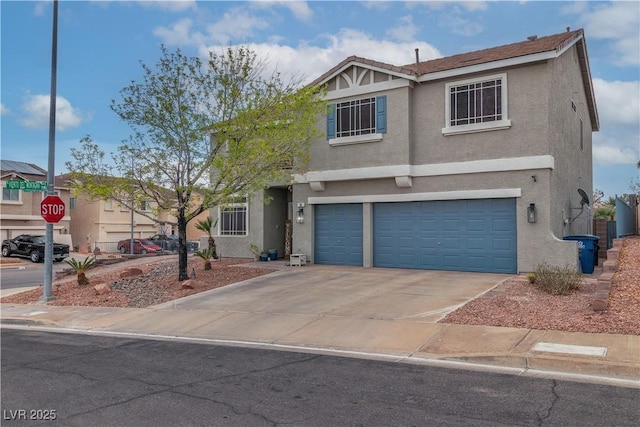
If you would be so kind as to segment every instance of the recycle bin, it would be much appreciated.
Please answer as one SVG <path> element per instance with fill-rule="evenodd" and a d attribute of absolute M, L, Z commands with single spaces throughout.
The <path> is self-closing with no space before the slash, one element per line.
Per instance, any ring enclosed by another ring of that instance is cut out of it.
<path fill-rule="evenodd" d="M 598 246 L 599 236 L 593 235 L 573 235 L 569 236 L 565 236 L 563 240 L 578 241 L 579 259 L 582 273 L 587 274 L 592 274 L 597 263 L 598 251 Z"/>
<path fill-rule="evenodd" d="M 277 250 L 275 249 L 270 249 L 269 251 L 268 249 L 268 254 L 269 260 L 277 260 L 278 256 L 277 255 Z"/>

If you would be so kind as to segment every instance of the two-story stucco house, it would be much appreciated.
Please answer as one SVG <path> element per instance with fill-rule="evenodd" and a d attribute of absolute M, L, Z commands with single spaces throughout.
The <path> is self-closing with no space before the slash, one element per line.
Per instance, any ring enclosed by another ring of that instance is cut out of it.
<path fill-rule="evenodd" d="M 0 160 L 0 183 L 2 187 L 2 197 L 0 209 L 0 227 L 1 239 L 13 238 L 21 234 L 31 234 L 44 235 L 46 231 L 46 224 L 40 214 L 40 204 L 45 195 L 45 191 L 31 191 L 6 187 L 7 181 L 23 181 L 27 183 L 43 183 L 46 188 L 47 176 L 47 171 L 34 164 L 18 161 Z M 59 223 L 53 225 L 54 239 L 57 243 L 73 244 L 69 233 L 70 225 L 70 217 L 68 209 L 65 215 Z M 69 207 L 70 192 L 65 189 L 54 185 L 54 189 L 65 203 Z"/>
<path fill-rule="evenodd" d="M 236 230 L 229 221 L 216 238 L 223 253 L 227 247 L 237 256 L 246 255 L 249 242 L 286 242 L 292 252 L 304 254 L 311 263 L 509 273 L 532 271 L 537 263 L 578 265 L 577 242 L 563 240 L 563 236 L 590 233 L 590 218 L 579 191 L 592 195 L 592 134 L 599 126 L 584 32 L 568 31 L 547 37 L 532 37 L 513 44 L 422 62 L 416 57 L 416 63 L 397 66 L 354 56 L 347 58 L 313 82 L 327 87 L 327 115 L 319 125 L 326 130 L 326 137 L 312 144 L 308 172 L 298 177 L 292 186 L 267 190 L 276 195 L 270 205 L 262 205 L 260 196 L 241 207 L 242 221 L 237 220 L 238 212 L 213 212 L 214 217 L 230 216 L 244 227 Z M 284 231 L 286 219 L 292 220 L 291 239 L 287 242 Z"/>

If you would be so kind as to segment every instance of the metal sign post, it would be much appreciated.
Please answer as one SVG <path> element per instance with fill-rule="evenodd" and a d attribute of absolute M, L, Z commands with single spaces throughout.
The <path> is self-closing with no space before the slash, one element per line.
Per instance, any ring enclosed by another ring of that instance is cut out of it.
<path fill-rule="evenodd" d="M 57 42 L 58 0 L 54 0 L 53 5 L 52 55 L 51 68 L 50 114 L 49 129 L 48 165 L 47 178 L 47 195 L 51 196 L 56 194 L 54 190 L 55 166 L 55 135 L 56 113 L 56 99 L 57 95 L 56 91 L 57 69 Z M 53 223 L 46 223 L 45 248 L 44 288 L 41 302 L 48 302 L 55 299 L 52 294 L 52 278 L 53 256 Z"/>

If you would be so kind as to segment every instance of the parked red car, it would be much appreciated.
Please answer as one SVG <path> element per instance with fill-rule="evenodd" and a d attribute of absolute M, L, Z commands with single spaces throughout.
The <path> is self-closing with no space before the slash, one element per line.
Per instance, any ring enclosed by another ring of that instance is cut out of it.
<path fill-rule="evenodd" d="M 162 247 L 159 246 L 148 240 L 144 240 L 134 239 L 134 244 L 133 249 L 135 254 L 148 254 L 159 253 L 163 251 Z M 118 241 L 117 247 L 120 253 L 126 254 L 127 253 L 131 253 L 130 247 L 131 240 L 129 239 Z"/>

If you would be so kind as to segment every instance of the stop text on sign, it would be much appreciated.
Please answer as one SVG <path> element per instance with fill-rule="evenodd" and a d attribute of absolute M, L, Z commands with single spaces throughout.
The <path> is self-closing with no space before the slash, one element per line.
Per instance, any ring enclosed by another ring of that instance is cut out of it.
<path fill-rule="evenodd" d="M 47 205 L 43 205 L 41 208 L 41 214 L 42 216 L 47 215 L 57 215 L 64 214 L 65 210 L 65 206 L 63 205 L 51 204 Z"/>

